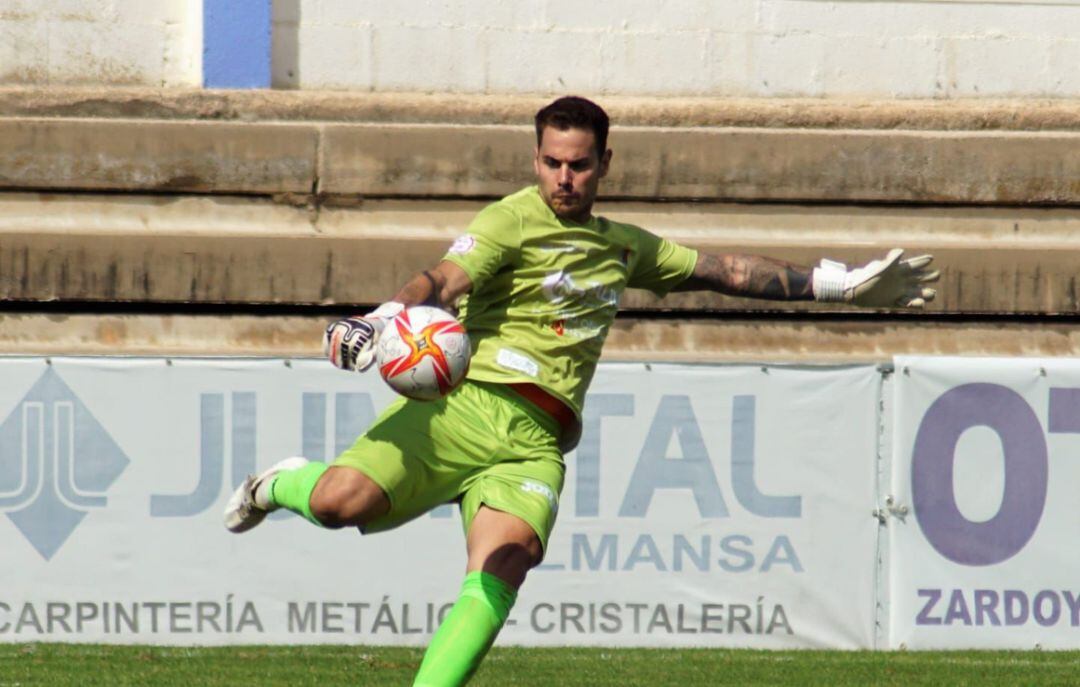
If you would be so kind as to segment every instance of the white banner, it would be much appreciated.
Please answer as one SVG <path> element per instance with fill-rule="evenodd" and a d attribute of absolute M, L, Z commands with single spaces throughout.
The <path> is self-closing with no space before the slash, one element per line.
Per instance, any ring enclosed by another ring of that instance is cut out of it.
<path fill-rule="evenodd" d="M 447 506 L 394 532 L 364 537 L 353 531 L 324 531 L 286 513 L 241 536 L 225 532 L 220 515 L 228 495 L 243 476 L 293 454 L 326 461 L 351 443 L 392 395 L 376 376 L 343 374 L 321 361 L 165 359 L 12 359 L 0 359 L 0 503 L 0 641 L 78 641 L 169 644 L 300 643 L 424 644 L 457 594 L 466 561 L 459 517 Z M 880 374 L 872 367 L 821 368 L 608 364 L 601 366 L 588 401 L 583 442 L 570 456 L 558 521 L 545 564 L 530 574 L 499 642 L 534 645 L 825 647 L 873 647 L 877 523 L 874 519 Z"/>
<path fill-rule="evenodd" d="M 1080 361 L 1060 359 L 909 358 L 896 360 L 892 487 L 895 512 L 912 511 L 903 518 L 890 518 L 890 645 L 912 648 L 1077 648 L 1080 637 L 1080 549 L 1078 543 L 1077 488 L 1080 470 Z"/>

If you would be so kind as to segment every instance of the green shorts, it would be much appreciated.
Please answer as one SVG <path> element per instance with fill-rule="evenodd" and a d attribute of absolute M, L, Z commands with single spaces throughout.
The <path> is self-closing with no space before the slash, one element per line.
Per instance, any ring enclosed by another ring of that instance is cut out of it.
<path fill-rule="evenodd" d="M 431 403 L 400 399 L 390 405 L 366 432 L 332 464 L 351 467 L 364 473 L 383 489 L 390 501 L 390 511 L 362 528 L 367 533 L 392 529 L 442 504 L 459 501 L 466 534 L 481 504 L 512 514 L 530 524 L 545 548 L 554 523 L 566 468 L 558 444 L 558 426 L 553 419 L 500 384 L 468 381 L 445 398 Z"/>

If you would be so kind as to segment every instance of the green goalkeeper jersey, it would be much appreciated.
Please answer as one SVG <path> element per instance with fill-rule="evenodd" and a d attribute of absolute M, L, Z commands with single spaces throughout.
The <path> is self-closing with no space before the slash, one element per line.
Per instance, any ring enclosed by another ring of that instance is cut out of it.
<path fill-rule="evenodd" d="M 614 320 L 620 296 L 626 287 L 644 288 L 662 296 L 693 274 L 698 254 L 638 227 L 593 216 L 584 224 L 559 219 L 541 197 L 538 188 L 533 185 L 486 207 L 475 217 L 464 235 L 455 241 L 444 259 L 462 267 L 474 285 L 460 305 L 460 317 L 470 336 L 473 352 L 468 378 L 488 382 L 532 382 L 567 403 L 580 416 L 585 393 L 595 371 L 605 339 Z"/>

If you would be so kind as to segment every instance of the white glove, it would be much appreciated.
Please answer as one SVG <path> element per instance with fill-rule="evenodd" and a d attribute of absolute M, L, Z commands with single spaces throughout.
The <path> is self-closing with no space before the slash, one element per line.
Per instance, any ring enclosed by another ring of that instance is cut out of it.
<path fill-rule="evenodd" d="M 939 271 L 926 269 L 933 259 L 931 255 L 924 255 L 901 261 L 903 250 L 898 248 L 891 250 L 884 259 L 872 261 L 864 266 L 849 270 L 841 263 L 824 260 L 813 270 L 812 285 L 815 299 L 819 301 L 851 303 L 862 307 L 884 308 L 901 307 L 920 308 L 936 297 L 936 291 L 923 285 L 939 280 Z"/>
<path fill-rule="evenodd" d="M 344 370 L 362 372 L 368 369 L 375 362 L 375 345 L 381 332 L 390 321 L 406 308 L 403 304 L 389 301 L 365 316 L 355 316 L 333 322 L 326 327 L 323 337 L 323 348 L 324 354 L 334 366 Z"/>

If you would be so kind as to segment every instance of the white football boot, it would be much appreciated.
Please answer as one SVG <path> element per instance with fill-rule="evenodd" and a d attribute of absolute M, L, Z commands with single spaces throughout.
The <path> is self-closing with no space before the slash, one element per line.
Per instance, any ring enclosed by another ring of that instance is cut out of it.
<path fill-rule="evenodd" d="M 249 475 L 228 500 L 224 513 L 224 522 L 227 529 L 235 533 L 241 533 L 256 527 L 271 512 L 279 508 L 270 502 L 268 491 L 272 477 L 283 471 L 297 469 L 309 463 L 308 459 L 301 457 L 290 457 L 279 462 L 257 476 Z"/>

